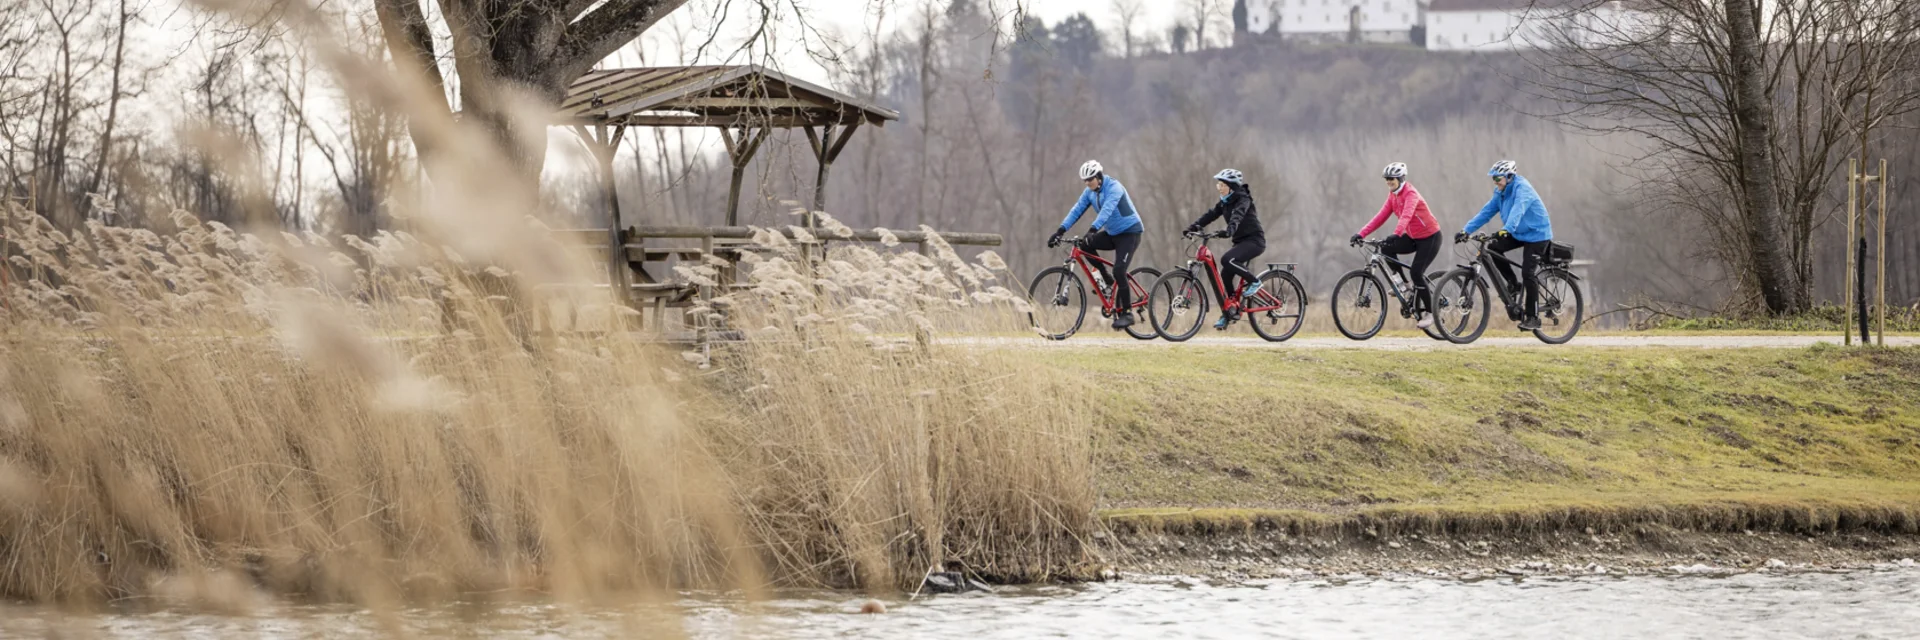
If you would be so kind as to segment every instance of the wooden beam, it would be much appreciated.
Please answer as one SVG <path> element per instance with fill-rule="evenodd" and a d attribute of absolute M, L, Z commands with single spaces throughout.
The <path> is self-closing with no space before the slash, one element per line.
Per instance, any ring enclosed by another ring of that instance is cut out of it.
<path fill-rule="evenodd" d="M 790 109 L 833 109 L 832 105 L 823 104 L 790 98 L 732 98 L 704 97 L 669 101 L 653 106 L 652 109 L 665 111 L 705 109 L 732 109 L 755 110 Z"/>
<path fill-rule="evenodd" d="M 772 129 L 763 127 L 755 130 L 755 134 L 746 151 L 746 155 L 749 162 L 758 150 L 770 136 Z"/>
<path fill-rule="evenodd" d="M 732 128 L 722 128 L 722 134 L 731 160 L 731 170 L 726 218 L 727 225 L 737 225 L 741 190 L 743 185 L 746 167 L 771 133 L 771 129 L 767 128 L 752 129 L 742 128 L 737 138 Z"/>
<path fill-rule="evenodd" d="M 825 156 L 826 161 L 830 163 L 836 160 L 849 141 L 861 124 L 861 120 L 856 119 L 846 125 L 839 135 L 838 139 L 833 142 L 831 148 Z"/>
<path fill-rule="evenodd" d="M 700 115 L 652 114 L 641 114 L 616 119 L 612 121 L 630 126 L 667 127 L 711 127 L 796 128 L 826 124 L 838 124 L 853 120 L 834 114 L 808 115 L 785 115 L 743 114 L 706 116 Z"/>
<path fill-rule="evenodd" d="M 705 227 L 699 226 L 634 226 L 627 231 L 630 238 L 731 239 L 749 239 L 753 237 L 754 228 L 742 226 Z M 951 245 L 1000 246 L 1003 241 L 1001 234 L 957 232 L 945 232 L 937 234 Z M 881 238 L 878 230 L 857 230 L 848 238 L 823 237 L 827 240 L 845 240 L 865 242 L 879 242 Z M 899 230 L 891 233 L 897 240 L 907 243 L 925 242 L 928 236 L 924 232 Z M 791 231 L 783 229 L 770 229 L 791 238 Z"/>

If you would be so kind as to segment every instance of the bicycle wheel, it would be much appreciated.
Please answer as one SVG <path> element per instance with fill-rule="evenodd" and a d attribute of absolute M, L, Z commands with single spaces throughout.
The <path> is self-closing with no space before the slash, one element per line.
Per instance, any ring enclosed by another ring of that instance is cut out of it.
<path fill-rule="evenodd" d="M 1435 322 L 1431 325 L 1423 330 L 1430 338 L 1441 341 L 1450 341 L 1445 332 L 1439 327 L 1439 323 L 1436 317 Z M 1438 284 L 1445 274 L 1444 272 L 1434 272 L 1427 275 L 1427 279 L 1430 290 L 1436 289 Z M 1428 313 L 1433 313 L 1433 309 L 1429 308 Z"/>
<path fill-rule="evenodd" d="M 1084 285 L 1072 271 L 1062 265 L 1042 270 L 1032 281 L 1029 291 L 1032 308 L 1029 314 L 1030 322 L 1044 336 L 1053 340 L 1063 340 L 1075 333 L 1083 322 L 1087 308 L 1087 293 Z"/>
<path fill-rule="evenodd" d="M 1250 303 L 1245 303 L 1247 310 L 1245 315 L 1256 334 L 1269 341 L 1277 342 L 1289 339 L 1300 329 L 1305 316 L 1306 298 L 1304 288 L 1292 274 L 1284 271 L 1269 271 L 1260 275 L 1261 290 Z"/>
<path fill-rule="evenodd" d="M 1357 270 L 1345 274 L 1337 283 L 1333 291 L 1332 310 L 1336 326 L 1343 335 L 1354 340 L 1366 340 L 1378 333 L 1386 321 L 1388 301 L 1385 287 L 1377 277 L 1365 270 Z"/>
<path fill-rule="evenodd" d="M 1160 277 L 1152 286 L 1149 296 L 1148 313 L 1154 328 L 1162 338 L 1174 342 L 1181 342 L 1192 338 L 1200 329 L 1208 314 L 1210 301 L 1206 288 L 1189 270 L 1177 269 Z"/>
<path fill-rule="evenodd" d="M 1433 295 L 1436 314 L 1435 325 L 1455 344 L 1470 344 L 1484 333 L 1489 321 L 1490 297 L 1487 286 L 1468 269 L 1456 269 L 1443 276 L 1434 287 Z"/>
<path fill-rule="evenodd" d="M 1149 287 L 1158 280 L 1161 274 L 1158 270 L 1150 267 L 1138 267 L 1129 272 L 1133 294 L 1129 308 L 1134 312 L 1144 315 L 1150 298 Z M 1157 329 L 1148 322 L 1136 322 L 1125 330 L 1128 335 L 1140 340 L 1151 340 L 1159 336 Z"/>
<path fill-rule="evenodd" d="M 1538 305 L 1541 327 L 1533 332 L 1538 339 L 1549 344 L 1562 344 L 1571 340 L 1578 331 L 1584 318 L 1584 300 L 1577 281 L 1568 273 L 1559 269 L 1547 269 L 1538 274 L 1540 291 Z"/>

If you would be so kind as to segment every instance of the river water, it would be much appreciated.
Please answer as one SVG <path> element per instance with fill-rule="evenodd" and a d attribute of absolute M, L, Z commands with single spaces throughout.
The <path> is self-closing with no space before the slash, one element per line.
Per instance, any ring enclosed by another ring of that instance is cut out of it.
<path fill-rule="evenodd" d="M 460 605 L 404 611 L 386 620 L 347 607 L 275 607 L 247 617 L 160 611 L 75 614 L 0 604 L 0 637 L 376 637 L 395 630 L 406 636 L 539 638 L 684 636 L 695 638 L 1258 638 L 1920 638 L 1920 569 L 1901 569 L 1832 573 L 1490 579 L 1474 581 L 1409 577 L 1342 580 L 1286 580 L 1224 583 L 1188 578 L 1142 578 L 1092 585 L 1006 588 L 993 593 L 886 599 L 890 612 L 876 616 L 853 613 L 866 598 L 832 592 L 786 593 L 771 601 L 748 603 L 723 595 L 692 595 L 673 605 L 593 609 L 534 604 Z"/>

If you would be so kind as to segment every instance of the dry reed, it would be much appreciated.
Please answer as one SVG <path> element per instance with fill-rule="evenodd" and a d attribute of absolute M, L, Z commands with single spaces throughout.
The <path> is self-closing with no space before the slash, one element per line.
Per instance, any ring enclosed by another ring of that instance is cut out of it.
<path fill-rule="evenodd" d="M 1084 563 L 1079 536 L 1093 527 L 1087 416 L 1072 388 L 1012 359 L 937 348 L 928 333 L 1017 320 L 1021 301 L 993 283 L 1004 276 L 937 243 L 929 256 L 846 246 L 813 267 L 783 235 L 762 234 L 771 251 L 744 270 L 752 284 L 707 310 L 749 330 L 747 341 L 684 359 L 630 334 L 583 339 L 532 338 L 522 310 L 535 305 L 525 275 L 467 263 L 458 253 L 400 233 L 333 243 L 313 235 L 250 236 L 180 214 L 171 233 L 94 226 L 70 235 L 15 211 L 9 265 L 22 278 L 6 296 L 0 372 L 0 595 L 43 601 L 87 601 L 177 593 L 188 585 L 250 584 L 270 592 L 368 603 L 528 589 L 567 598 L 695 586 L 819 585 L 876 588 L 908 584 L 942 560 L 1002 578 L 1041 578 Z M 575 312 L 607 315 L 604 303 Z"/>

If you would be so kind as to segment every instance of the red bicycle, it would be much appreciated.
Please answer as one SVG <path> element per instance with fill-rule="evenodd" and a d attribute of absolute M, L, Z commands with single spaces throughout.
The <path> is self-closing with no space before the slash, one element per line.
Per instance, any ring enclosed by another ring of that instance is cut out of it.
<path fill-rule="evenodd" d="M 1064 340 L 1077 332 L 1084 320 L 1088 305 L 1084 281 L 1096 283 L 1095 291 L 1100 303 L 1102 317 L 1113 317 L 1117 305 L 1112 287 L 1099 276 L 1093 265 L 1097 263 L 1111 273 L 1112 263 L 1082 248 L 1083 236 L 1069 239 L 1072 249 L 1064 264 L 1042 270 L 1032 281 L 1029 292 L 1033 307 L 1028 316 L 1033 325 L 1043 336 L 1053 340 Z M 1147 305 L 1147 290 L 1139 284 L 1139 280 L 1152 281 L 1161 276 L 1159 271 L 1149 267 L 1138 267 L 1128 273 L 1128 284 L 1133 292 L 1130 310 L 1137 310 Z M 1159 333 L 1145 322 L 1136 322 L 1125 331 L 1136 339 L 1151 340 Z M 1080 274 L 1076 275 L 1073 269 L 1077 264 Z"/>
<path fill-rule="evenodd" d="M 1225 311 L 1238 310 L 1240 316 L 1247 318 L 1256 333 L 1268 341 L 1284 341 L 1295 335 L 1302 325 L 1307 301 L 1303 286 L 1292 273 L 1294 263 L 1267 263 L 1267 269 L 1255 277 L 1262 286 L 1251 301 L 1242 301 L 1240 291 L 1226 292 L 1217 260 L 1207 244 L 1209 240 L 1226 237 L 1224 233 L 1186 233 L 1182 235 L 1192 240 L 1194 257 L 1185 267 L 1168 272 L 1153 285 L 1149 300 L 1149 313 L 1156 331 L 1168 341 L 1179 342 L 1193 338 L 1207 318 L 1209 305 L 1208 289 Z M 1209 282 L 1206 286 L 1201 283 L 1199 275 L 1204 274 Z"/>

